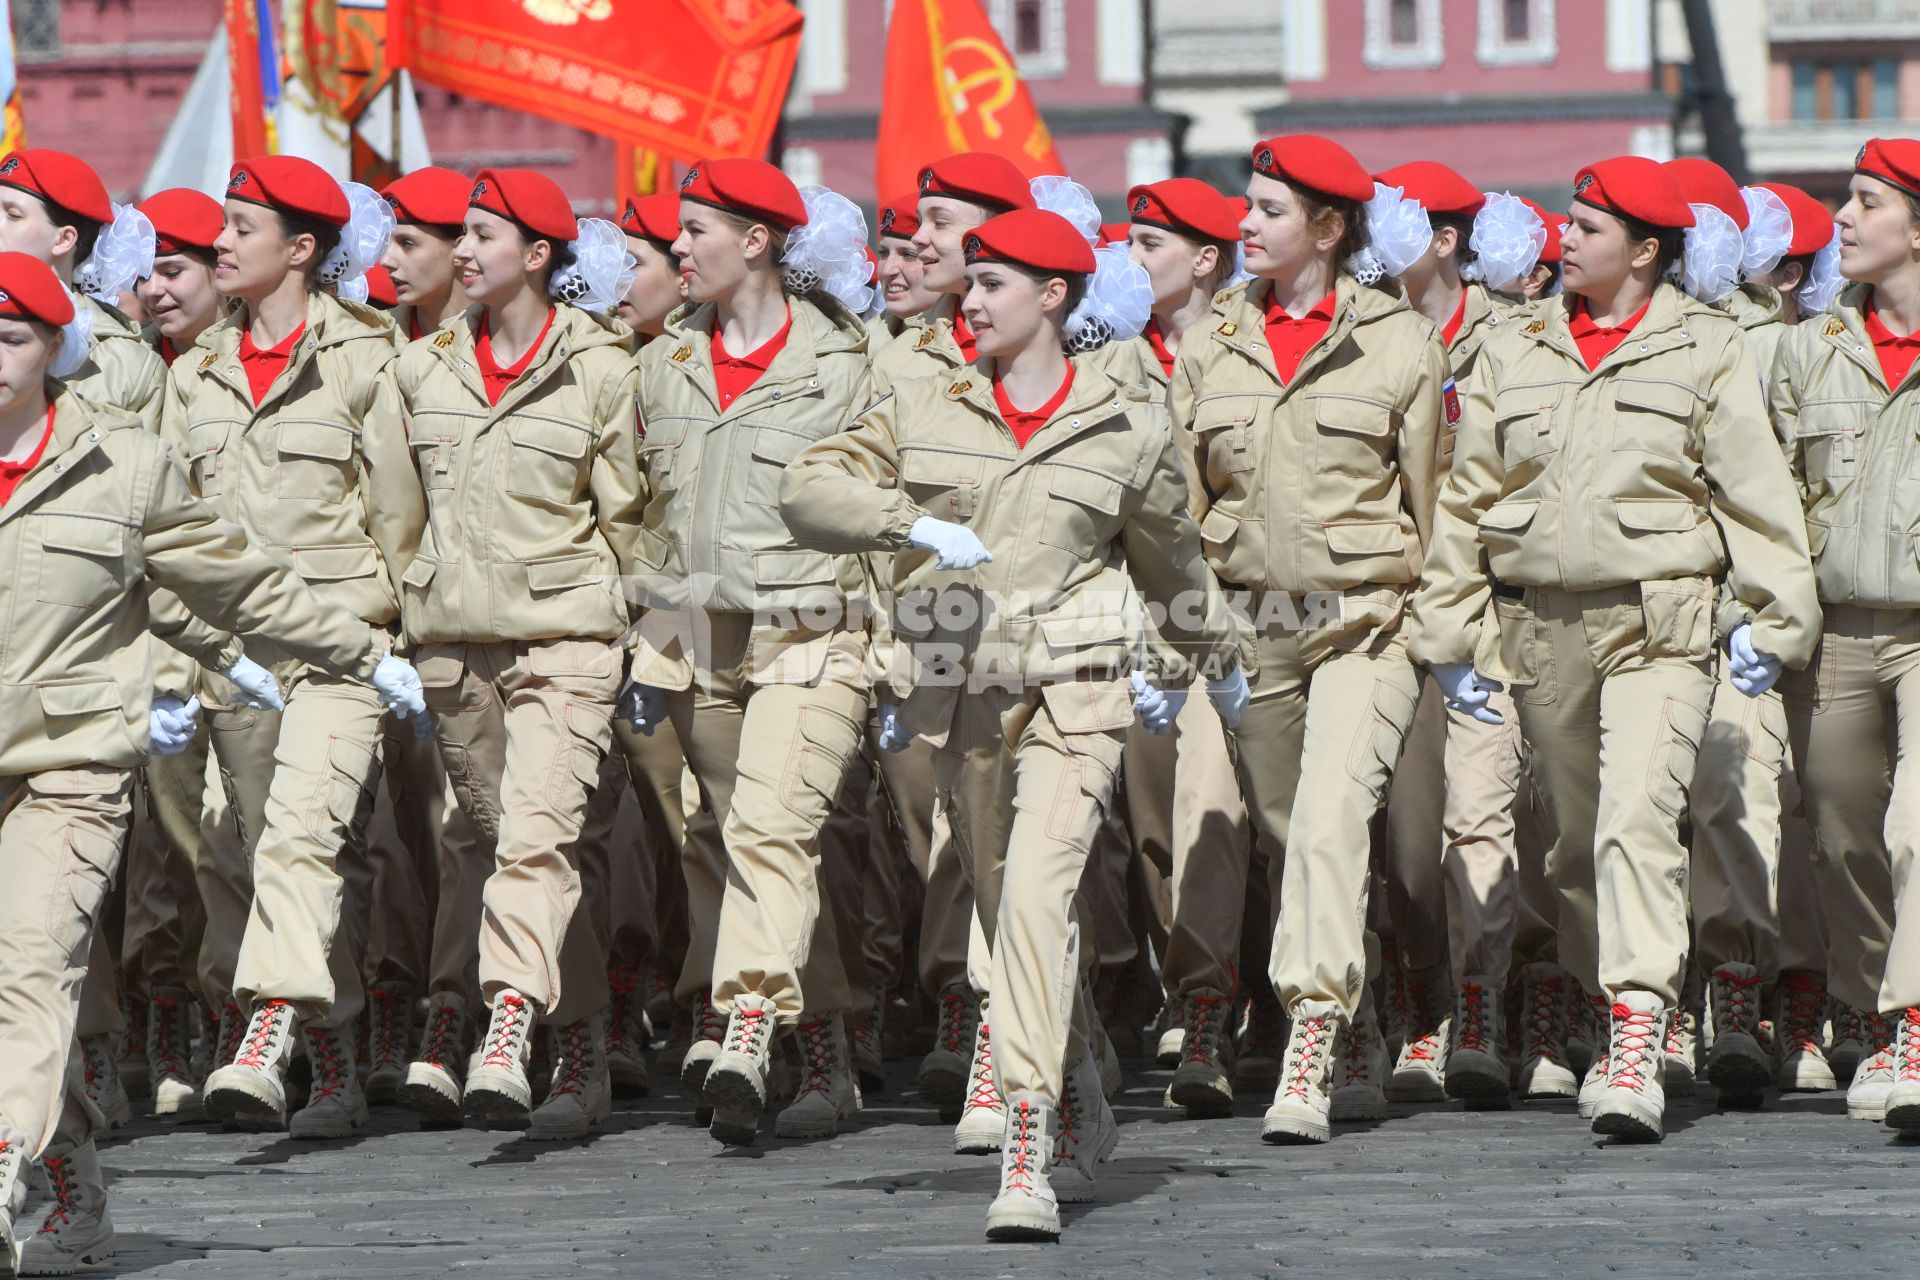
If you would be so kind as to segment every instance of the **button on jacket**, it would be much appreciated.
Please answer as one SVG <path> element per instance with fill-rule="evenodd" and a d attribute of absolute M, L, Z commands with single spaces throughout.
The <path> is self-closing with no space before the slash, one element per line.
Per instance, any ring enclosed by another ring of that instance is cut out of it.
<path fill-rule="evenodd" d="M 620 578 L 631 573 L 641 504 L 636 442 L 637 371 L 625 326 L 563 304 L 529 367 L 493 406 L 486 396 L 474 349 L 482 311 L 478 305 L 430 337 L 411 343 L 398 357 L 396 373 L 418 476 L 426 494 L 428 522 L 418 554 L 402 576 L 403 623 L 409 642 L 518 641 L 565 637 L 617 638 L 626 630 L 630 612 Z"/>
<path fill-rule="evenodd" d="M 961 671 L 992 681 L 1023 680 L 1049 685 L 1048 703 L 1066 733 L 1123 729 L 1131 714 L 1124 684 L 1101 683 L 1145 654 L 1145 611 L 1135 584 L 1168 612 L 1162 632 L 1189 661 L 1230 670 L 1237 647 L 1225 602 L 1199 554 L 1198 532 L 1183 508 L 1184 480 L 1164 417 L 1139 386 L 1122 384 L 1086 355 L 1074 357 L 1074 386 L 1065 402 L 1021 450 L 995 406 L 990 359 L 947 379 L 908 379 L 864 414 L 852 429 L 811 446 L 787 471 L 781 507 L 798 541 L 836 552 L 891 550 L 892 632 L 928 660 L 918 663 L 898 652 L 890 670 L 908 724 L 936 738 L 950 727 Z M 995 558 L 966 573 L 940 572 L 932 555 L 909 546 L 911 525 L 925 515 L 971 527 Z M 1185 668 L 1172 674 L 1182 688 L 1193 675 Z"/>
<path fill-rule="evenodd" d="M 1335 316 L 1326 335 L 1302 360 L 1290 383 L 1280 381 L 1264 336 L 1264 314 L 1272 284 L 1261 279 L 1220 292 L 1209 315 L 1184 334 L 1170 392 L 1171 417 L 1187 455 L 1191 510 L 1200 525 L 1208 561 L 1223 583 L 1262 592 L 1346 591 L 1368 586 L 1411 586 L 1420 576 L 1439 474 L 1446 356 L 1435 328 L 1397 297 L 1358 285 L 1343 273 L 1336 287 Z"/>
<path fill-rule="evenodd" d="M 267 629 L 292 656 L 365 680 L 386 650 L 363 621 L 304 589 L 297 578 L 249 545 L 242 531 L 193 495 L 172 452 L 133 415 L 88 403 L 69 389 L 56 402 L 53 437 L 43 456 L 0 512 L 0 777 L 87 766 L 131 768 L 145 761 L 151 684 L 147 582 L 178 593 L 196 614 L 245 631 Z M 235 650 L 198 650 L 193 656 L 216 668 L 234 659 Z"/>
<path fill-rule="evenodd" d="M 1689 631 L 1682 647 L 1703 655 L 1711 641 L 1712 579 L 1725 572 L 1731 597 L 1753 619 L 1755 647 L 1796 666 L 1806 662 L 1818 632 L 1818 611 L 1791 479 L 1775 457 L 1751 357 L 1735 321 L 1663 283 L 1633 333 L 1589 372 L 1568 330 L 1570 299 L 1538 305 L 1525 322 L 1485 347 L 1469 396 L 1425 580 L 1416 599 L 1412 654 L 1425 664 L 1473 661 L 1494 583 L 1578 592 L 1672 580 L 1673 623 Z"/>
<path fill-rule="evenodd" d="M 239 355 L 246 321 L 237 313 L 203 333 L 196 347 L 173 362 L 161 421 L 169 443 L 187 460 L 194 491 L 246 531 L 251 542 L 293 568 L 309 585 L 376 625 L 389 626 L 399 620 L 398 582 L 417 550 L 425 517 L 424 499 L 411 462 L 393 366 L 392 322 L 372 309 L 316 292 L 308 297 L 306 324 L 280 377 L 256 407 Z"/>
<path fill-rule="evenodd" d="M 1861 310 L 1870 296 L 1869 286 L 1848 286 L 1831 312 L 1793 325 L 1780 340 L 1771 386 L 1772 413 L 1805 507 L 1805 530 L 1822 601 L 1880 609 L 1920 609 L 1920 388 L 1920 380 L 1911 372 L 1898 388 L 1888 388 Z"/>

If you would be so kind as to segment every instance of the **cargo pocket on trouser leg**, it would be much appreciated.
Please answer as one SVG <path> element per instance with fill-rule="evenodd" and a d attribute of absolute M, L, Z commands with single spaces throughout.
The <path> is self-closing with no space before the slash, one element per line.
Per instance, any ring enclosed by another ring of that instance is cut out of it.
<path fill-rule="evenodd" d="M 587 804 L 598 784 L 603 756 L 611 735 L 611 718 L 607 709 L 582 699 L 568 697 L 562 705 L 560 718 L 565 730 L 564 741 L 556 742 L 547 780 L 547 801 L 576 835 L 584 820 Z"/>
<path fill-rule="evenodd" d="M 93 765 L 70 769 L 52 770 L 31 776 L 26 783 L 28 795 L 6 820 L 46 834 L 43 847 L 51 846 L 53 886 L 46 895 L 45 929 L 69 969 L 85 968 L 89 957 L 90 941 L 108 891 L 118 871 L 131 805 L 131 776 L 128 772 Z"/>
<path fill-rule="evenodd" d="M 1670 695 L 1664 698 L 1661 713 L 1661 729 L 1648 763 L 1647 788 L 1649 797 L 1661 811 L 1676 822 L 1685 814 L 1700 747 L 1706 731 L 1706 716 L 1702 709 Z"/>
<path fill-rule="evenodd" d="M 330 852 L 337 853 L 371 810 L 372 793 L 379 776 L 379 767 L 371 751 L 338 736 L 329 739 L 324 771 L 316 781 L 313 794 L 309 799 L 305 822 L 309 836 Z"/>
<path fill-rule="evenodd" d="M 836 801 L 847 768 L 847 746 L 860 741 L 860 726 L 828 707 L 804 705 L 798 708 L 780 785 L 780 802 L 790 813 L 818 828 L 825 820 Z"/>
<path fill-rule="evenodd" d="M 1417 707 L 1417 699 L 1386 677 L 1376 679 L 1368 702 L 1365 725 L 1353 735 L 1349 751 L 1348 771 L 1351 778 L 1379 794 L 1383 793 L 1398 760 Z M 1408 683 L 1418 690 L 1410 673 Z"/>

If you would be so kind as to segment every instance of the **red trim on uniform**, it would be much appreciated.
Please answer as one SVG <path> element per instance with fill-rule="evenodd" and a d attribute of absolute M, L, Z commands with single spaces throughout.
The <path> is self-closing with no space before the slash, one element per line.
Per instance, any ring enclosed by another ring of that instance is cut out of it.
<path fill-rule="evenodd" d="M 1171 376 L 1176 358 L 1174 353 L 1168 349 L 1157 317 L 1150 317 L 1144 330 L 1144 336 L 1166 376 Z"/>
<path fill-rule="evenodd" d="M 1651 299 L 1622 325 L 1611 327 L 1598 326 L 1591 318 L 1584 298 L 1576 298 L 1569 322 L 1569 331 L 1589 370 L 1593 369 L 1619 346 L 1643 318 L 1651 304 Z"/>
<path fill-rule="evenodd" d="M 1880 319 L 1874 306 L 1870 302 L 1865 311 L 1865 329 L 1872 342 L 1889 391 L 1897 390 L 1907 376 L 1920 354 L 1920 330 L 1904 336 L 1894 335 Z"/>
<path fill-rule="evenodd" d="M 976 337 L 960 313 L 956 311 L 952 324 L 952 334 L 966 362 L 971 363 L 977 356 Z"/>
<path fill-rule="evenodd" d="M 1467 299 L 1467 291 L 1463 288 L 1459 302 L 1454 312 L 1441 331 L 1444 342 L 1449 348 L 1453 345 L 1463 325 Z"/>
<path fill-rule="evenodd" d="M 304 333 L 305 325 L 303 321 L 282 343 L 267 349 L 257 348 L 249 332 L 243 331 L 239 347 L 239 357 L 256 407 L 263 401 L 277 378 L 290 361 L 294 346 Z"/>
<path fill-rule="evenodd" d="M 1276 370 L 1283 383 L 1290 383 L 1304 357 L 1325 335 L 1331 326 L 1336 306 L 1336 293 L 1330 291 L 1301 318 L 1295 319 L 1270 295 L 1265 310 L 1265 327 Z"/>
<path fill-rule="evenodd" d="M 738 356 L 730 355 L 725 348 L 721 331 L 716 325 L 711 340 L 711 347 L 715 386 L 720 407 L 724 411 L 742 394 L 753 386 L 788 342 L 792 326 L 791 311 L 789 307 L 786 321 L 774 336 L 753 352 Z"/>
<path fill-rule="evenodd" d="M 1065 378 L 1057 391 L 1047 403 L 1031 411 L 1022 411 L 1013 406 L 999 377 L 993 378 L 993 389 L 996 406 L 1013 435 L 1019 448 L 1024 449 L 1033 436 L 1058 412 L 1070 393 L 1074 379 L 1074 368 L 1069 362 Z"/>
<path fill-rule="evenodd" d="M 497 364 L 492 352 L 488 318 L 483 312 L 480 331 L 476 345 L 476 359 L 490 405 L 497 405 L 507 390 L 528 368 L 543 344 L 553 322 L 555 309 L 550 307 L 545 321 L 537 338 L 514 364 L 503 368 Z"/>
<path fill-rule="evenodd" d="M 43 432 L 37 445 L 28 457 L 20 461 L 10 461 L 0 460 L 0 509 L 8 503 L 22 480 L 40 463 L 52 438 L 54 422 L 54 405 L 49 403 Z"/>

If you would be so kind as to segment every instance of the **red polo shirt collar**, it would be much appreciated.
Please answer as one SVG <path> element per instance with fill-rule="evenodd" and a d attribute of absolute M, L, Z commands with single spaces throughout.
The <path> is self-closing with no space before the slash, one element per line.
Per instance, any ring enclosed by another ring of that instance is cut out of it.
<path fill-rule="evenodd" d="M 1283 383 L 1290 383 L 1304 357 L 1326 334 L 1332 323 L 1336 306 L 1336 293 L 1331 291 L 1301 317 L 1293 318 L 1270 294 L 1265 307 L 1265 327 L 1276 371 Z"/>
<path fill-rule="evenodd" d="M 1074 379 L 1074 367 L 1069 363 L 1066 376 L 1059 388 L 1047 403 L 1031 411 L 1019 411 L 1011 403 L 998 376 L 993 379 L 993 389 L 996 406 L 1014 437 L 1019 448 L 1024 449 L 1033 436 L 1058 412 L 1070 393 Z"/>
<path fill-rule="evenodd" d="M 1920 330 L 1905 336 L 1894 335 L 1879 318 L 1876 309 L 1870 304 L 1866 307 L 1864 325 L 1880 364 L 1889 391 L 1897 390 L 1905 379 L 1920 354 Z"/>
<path fill-rule="evenodd" d="M 714 328 L 710 344 L 718 402 L 723 411 L 760 378 L 789 340 L 792 324 L 791 308 L 781 330 L 754 352 L 737 356 L 727 353 L 719 326 Z"/>
<path fill-rule="evenodd" d="M 304 334 L 305 325 L 304 321 L 281 343 L 271 348 L 261 349 L 256 346 L 249 332 L 243 330 L 238 353 L 256 407 L 264 400 L 278 376 L 288 366 L 294 346 Z"/>
<path fill-rule="evenodd" d="M 523 355 L 510 366 L 502 367 L 497 364 L 492 350 L 488 317 L 483 312 L 480 323 L 480 332 L 476 345 L 476 358 L 490 405 L 497 405 L 507 389 L 528 369 L 541 348 L 554 320 L 555 309 L 550 307 L 547 317 L 539 334 Z"/>
<path fill-rule="evenodd" d="M 1157 316 L 1149 319 L 1144 331 L 1144 335 L 1165 376 L 1171 377 L 1175 361 L 1175 355 L 1167 346 Z"/>
<path fill-rule="evenodd" d="M 1569 331 L 1589 370 L 1593 369 L 1618 347 L 1644 317 L 1651 304 L 1651 299 L 1623 324 L 1611 327 L 1603 327 L 1596 324 L 1588 313 L 1585 298 L 1576 298 L 1569 321 Z"/>
<path fill-rule="evenodd" d="M 39 442 L 25 459 L 18 461 L 0 461 L 0 508 L 5 506 L 21 482 L 41 461 L 51 440 L 54 423 L 54 405 L 49 403 L 44 427 Z"/>

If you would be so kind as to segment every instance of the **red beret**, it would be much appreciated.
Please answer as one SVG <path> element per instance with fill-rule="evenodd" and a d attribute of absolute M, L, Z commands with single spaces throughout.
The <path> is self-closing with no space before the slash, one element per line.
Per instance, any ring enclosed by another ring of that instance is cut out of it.
<path fill-rule="evenodd" d="M 1098 245 L 1125 245 L 1129 243 L 1131 222 L 1107 222 L 1100 224 Z"/>
<path fill-rule="evenodd" d="M 1097 267 L 1096 255 L 1083 234 L 1062 216 L 1045 210 L 1023 209 L 996 215 L 969 233 L 963 245 L 967 262 L 1001 262 L 1043 272 L 1091 274 Z"/>
<path fill-rule="evenodd" d="M 1324 137 L 1302 134 L 1276 137 L 1257 144 L 1252 153 L 1253 168 L 1258 173 L 1331 196 L 1362 202 L 1371 200 L 1374 194 L 1373 178 L 1344 147 Z"/>
<path fill-rule="evenodd" d="M 315 163 L 293 155 L 276 155 L 241 161 L 233 166 L 226 190 L 226 198 L 257 204 L 285 214 L 315 220 L 337 228 L 344 227 L 350 218 L 350 208 L 340 184 Z"/>
<path fill-rule="evenodd" d="M 1428 214 L 1454 215 L 1471 218 L 1478 214 L 1486 202 L 1486 195 L 1449 166 L 1433 161 L 1414 161 L 1373 175 L 1376 181 L 1386 186 L 1402 188 L 1405 196 L 1419 203 Z"/>
<path fill-rule="evenodd" d="M 469 191 L 468 204 L 518 223 L 539 238 L 562 242 L 572 241 L 579 236 L 578 222 L 564 192 L 553 180 L 533 170 L 521 169 L 483 169 Z"/>
<path fill-rule="evenodd" d="M 661 193 L 627 200 L 618 221 L 620 226 L 628 235 L 657 242 L 670 247 L 680 235 L 679 197 L 671 193 Z"/>
<path fill-rule="evenodd" d="M 368 302 L 375 306 L 386 310 L 398 306 L 398 296 L 390 274 L 382 264 L 376 264 L 367 271 L 365 279 L 368 290 Z"/>
<path fill-rule="evenodd" d="M 1637 156 L 1619 156 L 1588 165 L 1576 173 L 1573 198 L 1618 216 L 1630 218 L 1658 229 L 1677 229 L 1693 226 L 1695 220 L 1679 184 L 1660 162 Z"/>
<path fill-rule="evenodd" d="M 199 190 L 184 187 L 161 190 L 139 204 L 138 209 L 152 222 L 156 235 L 156 253 L 164 255 L 189 250 L 211 250 L 224 225 L 224 215 L 220 204 Z"/>
<path fill-rule="evenodd" d="M 386 186 L 381 193 L 392 208 L 397 222 L 417 225 L 459 227 L 463 223 L 473 183 L 463 175 L 451 169 L 438 166 L 427 166 L 408 173 Z"/>
<path fill-rule="evenodd" d="M 74 302 L 51 268 L 36 257 L 21 252 L 0 252 L 0 316 L 37 320 L 56 327 L 69 323 L 75 315 Z"/>
<path fill-rule="evenodd" d="M 878 258 L 872 248 L 863 246 L 863 252 L 869 267 L 868 284 L 872 285 L 878 283 Z"/>
<path fill-rule="evenodd" d="M 924 167 L 919 174 L 919 196 L 944 196 L 983 206 L 995 212 L 1034 209 L 1035 204 L 1028 181 L 1013 163 L 1000 155 L 984 152 L 964 152 L 947 157 Z"/>
<path fill-rule="evenodd" d="M 880 208 L 878 219 L 878 235 L 910 240 L 917 233 L 920 223 L 917 210 L 917 196 L 904 196 Z"/>
<path fill-rule="evenodd" d="M 808 217 L 805 205 L 795 184 L 780 169 L 764 161 L 740 158 L 699 161 L 681 180 L 680 197 L 767 222 L 783 231 L 806 224 Z"/>
<path fill-rule="evenodd" d="M 1541 263 L 1557 263 L 1561 261 L 1561 228 L 1565 220 L 1565 214 L 1550 213 L 1535 201 L 1519 195 L 1520 200 L 1540 218 L 1546 230 L 1546 241 L 1537 261 Z"/>
<path fill-rule="evenodd" d="M 1787 207 L 1792 221 L 1792 238 L 1785 257 L 1799 257 L 1817 252 L 1831 241 L 1834 229 L 1832 213 L 1826 206 L 1801 188 L 1784 183 L 1765 183 L 1757 185 L 1779 197 Z"/>
<path fill-rule="evenodd" d="M 0 183 L 25 191 L 78 216 L 103 225 L 113 220 L 112 206 L 106 187 L 94 169 L 84 161 L 64 152 L 41 147 L 12 151 L 0 163 Z"/>
<path fill-rule="evenodd" d="M 1159 182 L 1133 186 L 1127 194 L 1131 221 L 1161 227 L 1192 238 L 1231 243 L 1240 240 L 1239 223 L 1242 211 L 1206 182 L 1190 178 L 1174 178 Z"/>
<path fill-rule="evenodd" d="M 1738 185 L 1724 168 L 1708 159 L 1689 157 L 1666 162 L 1665 167 L 1678 184 L 1688 204 L 1709 204 L 1728 214 L 1744 232 L 1750 222 L 1750 213 Z"/>
<path fill-rule="evenodd" d="M 1920 197 L 1920 139 L 1881 139 L 1875 138 L 1863 145 L 1856 156 L 1854 171 L 1887 183 L 1912 196 Z"/>

